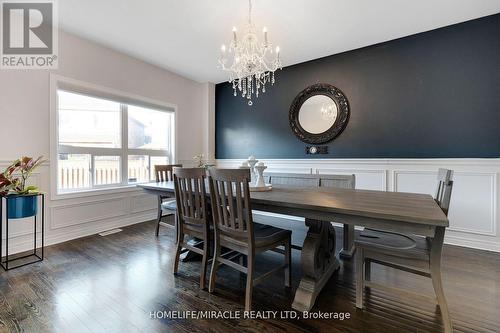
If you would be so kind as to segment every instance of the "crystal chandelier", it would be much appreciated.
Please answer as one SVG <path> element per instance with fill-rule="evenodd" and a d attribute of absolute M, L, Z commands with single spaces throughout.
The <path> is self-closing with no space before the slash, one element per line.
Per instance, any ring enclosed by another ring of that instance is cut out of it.
<path fill-rule="evenodd" d="M 234 96 L 237 96 L 237 91 L 240 91 L 242 97 L 248 99 L 248 105 L 253 105 L 252 98 L 254 95 L 258 98 L 260 92 L 265 93 L 266 89 L 266 84 L 270 83 L 272 86 L 275 82 L 275 77 L 274 73 L 277 69 L 281 69 L 280 50 L 278 45 L 273 53 L 272 45 L 268 41 L 267 27 L 263 27 L 263 31 L 264 43 L 259 43 L 255 26 L 251 21 L 252 5 L 251 0 L 249 0 L 249 6 L 248 21 L 241 39 L 238 38 L 236 27 L 233 27 L 233 39 L 227 50 L 224 44 L 221 48 L 221 55 L 219 60 L 220 67 L 225 71 L 229 71 L 229 81 L 232 85 L 234 92 Z M 228 66 L 228 52 L 231 60 Z"/>

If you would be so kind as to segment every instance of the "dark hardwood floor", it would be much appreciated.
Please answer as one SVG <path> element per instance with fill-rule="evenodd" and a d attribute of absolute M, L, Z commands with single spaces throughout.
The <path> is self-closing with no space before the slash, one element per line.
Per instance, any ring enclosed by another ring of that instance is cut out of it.
<path fill-rule="evenodd" d="M 172 274 L 172 260 L 174 252 L 174 230 L 162 227 L 159 238 L 154 237 L 155 222 L 147 222 L 125 228 L 123 232 L 103 237 L 96 235 L 48 247 L 44 262 L 6 272 L 0 272 L 0 332 L 233 332 L 237 331 L 266 332 L 440 332 L 442 328 L 439 312 L 431 300 L 395 292 L 372 290 L 368 292 L 366 310 L 355 310 L 354 267 L 353 262 L 343 261 L 341 268 L 330 280 L 320 296 L 313 311 L 336 312 L 349 312 L 352 318 L 346 320 L 322 319 L 239 319 L 151 319 L 151 311 L 178 310 L 244 310 L 244 276 L 229 267 L 221 267 L 214 295 L 199 289 L 199 261 L 181 263 L 177 277 Z M 456 332 L 500 332 L 500 254 L 449 246 L 444 248 L 444 286 Z M 293 251 L 293 286 L 291 290 L 284 288 L 281 274 L 267 280 L 254 289 L 254 310 L 289 310 L 300 275 L 300 252 Z M 430 280 L 376 265 L 372 272 L 373 281 L 434 296 Z M 283 259 L 277 253 L 263 254 L 257 261 L 257 269 L 264 269 Z M 337 246 L 341 245 L 339 229 Z"/>

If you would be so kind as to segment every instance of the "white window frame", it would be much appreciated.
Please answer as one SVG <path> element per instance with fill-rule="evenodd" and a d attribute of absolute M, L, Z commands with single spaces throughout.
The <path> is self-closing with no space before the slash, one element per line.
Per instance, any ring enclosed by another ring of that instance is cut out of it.
<path fill-rule="evenodd" d="M 128 183 L 128 155 L 149 155 L 149 165 L 151 173 L 151 157 L 160 156 L 167 156 L 172 164 L 176 163 L 177 142 L 177 105 L 163 102 L 101 86 L 57 75 L 51 73 L 50 78 L 50 137 L 51 183 L 51 199 L 53 200 L 123 192 L 138 190 L 136 183 Z M 58 90 L 111 100 L 120 103 L 121 113 L 121 148 L 104 148 L 78 147 L 63 145 L 59 145 L 58 112 Z M 128 147 L 128 105 L 132 105 L 170 113 L 174 116 L 170 143 L 171 150 L 134 149 Z M 58 185 L 58 157 L 59 153 L 78 154 L 91 154 L 90 188 L 59 192 Z M 105 185 L 94 185 L 94 156 L 119 156 L 121 160 L 121 167 L 120 171 L 121 183 Z"/>

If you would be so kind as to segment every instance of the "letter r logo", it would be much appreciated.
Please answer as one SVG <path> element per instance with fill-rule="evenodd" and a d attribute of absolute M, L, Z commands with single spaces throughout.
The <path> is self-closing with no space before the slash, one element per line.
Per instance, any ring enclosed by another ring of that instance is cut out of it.
<path fill-rule="evenodd" d="M 23 2 L 4 2 L 2 5 L 2 26 L 3 54 L 51 54 L 53 50 L 53 4 L 40 2 L 27 3 Z"/>

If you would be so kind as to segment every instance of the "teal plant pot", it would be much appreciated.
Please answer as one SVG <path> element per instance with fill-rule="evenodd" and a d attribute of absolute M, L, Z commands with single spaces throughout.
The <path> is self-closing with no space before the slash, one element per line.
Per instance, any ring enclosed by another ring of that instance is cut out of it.
<path fill-rule="evenodd" d="M 8 202 L 8 219 L 17 219 L 35 216 L 38 211 L 38 195 L 11 195 L 6 198 Z"/>

